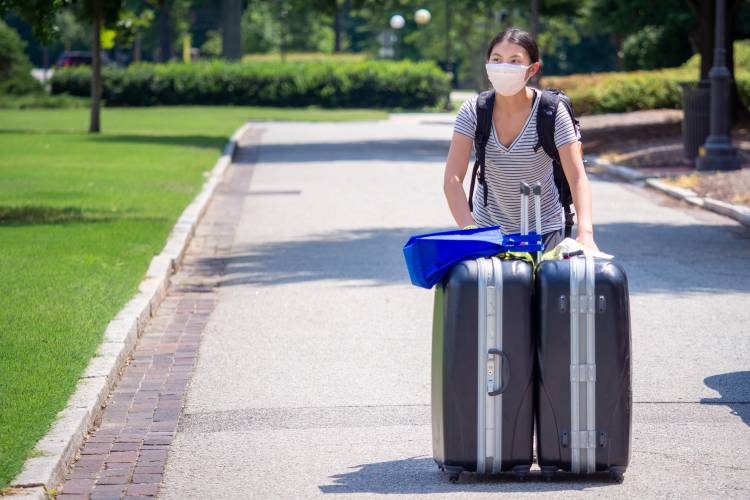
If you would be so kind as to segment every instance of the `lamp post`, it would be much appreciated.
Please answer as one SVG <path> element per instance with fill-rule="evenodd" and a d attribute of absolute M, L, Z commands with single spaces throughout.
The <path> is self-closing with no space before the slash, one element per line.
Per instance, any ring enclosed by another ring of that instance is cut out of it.
<path fill-rule="evenodd" d="M 715 42 L 713 66 L 709 73 L 711 88 L 710 133 L 696 161 L 696 170 L 733 170 L 741 168 L 737 151 L 731 143 L 730 134 L 729 83 L 730 74 L 725 62 L 726 52 L 724 47 L 725 33 L 725 0 L 716 0 Z"/>
<path fill-rule="evenodd" d="M 390 27 L 394 30 L 393 33 L 397 46 L 395 57 L 397 59 L 401 58 L 400 41 L 401 37 L 397 35 L 398 31 L 405 27 L 405 18 L 399 14 L 395 14 L 390 18 L 389 23 Z M 431 19 L 431 14 L 427 9 L 421 8 L 414 12 L 414 20 L 417 25 L 425 25 L 429 23 Z"/>

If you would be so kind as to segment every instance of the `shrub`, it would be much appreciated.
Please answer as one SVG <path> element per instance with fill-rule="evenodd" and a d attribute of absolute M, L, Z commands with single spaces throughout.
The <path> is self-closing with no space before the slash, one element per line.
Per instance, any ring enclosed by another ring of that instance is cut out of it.
<path fill-rule="evenodd" d="M 544 86 L 562 88 L 570 97 L 577 113 L 590 114 L 633 111 L 646 109 L 665 108 L 679 109 L 681 105 L 681 95 L 680 82 L 691 80 L 692 73 L 679 69 L 646 71 L 601 73 L 589 75 L 573 75 L 562 77 L 546 77 L 543 82 Z"/>
<path fill-rule="evenodd" d="M 736 40 L 733 44 L 735 72 L 747 71 L 750 70 L 750 40 Z M 701 57 L 700 53 L 695 53 L 681 68 L 693 70 L 694 75 L 694 79 L 698 79 L 700 70 Z"/>
<path fill-rule="evenodd" d="M 648 25 L 638 31 L 627 36 L 622 43 L 621 54 L 623 66 L 625 70 L 646 69 L 651 69 L 676 66 L 684 62 L 690 55 L 692 51 L 686 37 L 681 32 L 683 28 L 676 26 L 656 26 Z"/>
<path fill-rule="evenodd" d="M 446 99 L 450 91 L 450 77 L 431 62 L 384 61 L 293 63 L 268 62 L 234 63 L 222 61 L 211 61 L 190 64 L 174 63 L 160 64 L 146 63 L 134 64 L 127 68 L 103 67 L 103 97 L 110 106 L 139 106 L 187 104 L 222 105 L 306 106 L 311 105 L 333 108 L 351 107 L 364 108 L 419 108 L 437 105 Z M 52 92 L 83 96 L 90 95 L 90 69 L 85 67 L 59 69 L 51 80 Z"/>
<path fill-rule="evenodd" d="M 750 72 L 746 72 L 741 75 L 737 76 L 736 80 L 739 98 L 747 112 L 750 112 Z"/>
<path fill-rule="evenodd" d="M 681 109 L 682 103 L 681 82 L 698 80 L 700 64 L 700 55 L 696 54 L 680 67 L 647 71 L 617 72 L 573 75 L 558 77 L 543 77 L 543 86 L 563 89 L 570 96 L 577 114 L 589 114 L 631 111 L 660 108 Z M 735 41 L 734 48 L 735 75 L 739 96 L 744 108 L 750 110 L 750 40 Z"/>
<path fill-rule="evenodd" d="M 42 91 L 41 84 L 31 76 L 31 64 L 24 51 L 25 44 L 14 30 L 0 19 L 0 94 L 12 94 L 16 95 Z"/>

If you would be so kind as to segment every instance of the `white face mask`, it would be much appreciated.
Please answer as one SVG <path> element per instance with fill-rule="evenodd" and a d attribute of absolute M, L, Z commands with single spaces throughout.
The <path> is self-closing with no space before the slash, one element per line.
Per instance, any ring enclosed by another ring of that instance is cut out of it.
<path fill-rule="evenodd" d="M 488 78 L 497 92 L 504 96 L 511 96 L 516 94 L 525 86 L 528 79 L 525 76 L 527 70 L 531 65 L 526 66 L 517 64 L 501 63 L 487 63 L 486 68 Z"/>

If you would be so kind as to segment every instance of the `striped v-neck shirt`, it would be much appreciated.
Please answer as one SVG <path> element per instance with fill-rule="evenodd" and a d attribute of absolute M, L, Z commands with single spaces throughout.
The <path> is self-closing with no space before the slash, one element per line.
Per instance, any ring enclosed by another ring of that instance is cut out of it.
<path fill-rule="evenodd" d="M 482 227 L 499 225 L 504 234 L 520 232 L 520 204 L 519 183 L 524 181 L 530 184 L 540 182 L 542 186 L 541 207 L 542 234 L 563 228 L 563 213 L 553 175 L 552 160 L 541 147 L 535 153 L 533 149 L 537 142 L 536 118 L 540 92 L 534 89 L 535 97 L 531 112 L 519 134 L 508 147 L 501 144 L 493 121 L 485 153 L 485 177 L 488 188 L 487 206 L 484 206 L 484 187 L 476 181 L 473 203 L 474 210 L 472 214 L 476 224 Z M 576 141 L 580 138 L 564 105 L 560 103 L 556 112 L 554 141 L 557 147 Z M 477 95 L 464 102 L 458 111 L 453 130 L 473 139 L 477 122 L 476 105 Z M 536 221 L 532 194 L 529 198 L 529 230 L 536 230 Z"/>

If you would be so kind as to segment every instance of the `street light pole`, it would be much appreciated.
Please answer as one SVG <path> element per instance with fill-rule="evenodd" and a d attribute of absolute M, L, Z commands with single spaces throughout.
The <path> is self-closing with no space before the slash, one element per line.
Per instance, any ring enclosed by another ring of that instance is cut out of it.
<path fill-rule="evenodd" d="M 710 134 L 703 147 L 700 155 L 696 161 L 696 170 L 733 170 L 741 168 L 737 151 L 731 143 L 730 134 L 729 83 L 730 73 L 726 66 L 725 35 L 725 0 L 716 0 L 715 41 L 713 66 L 709 73 L 711 88 Z"/>

